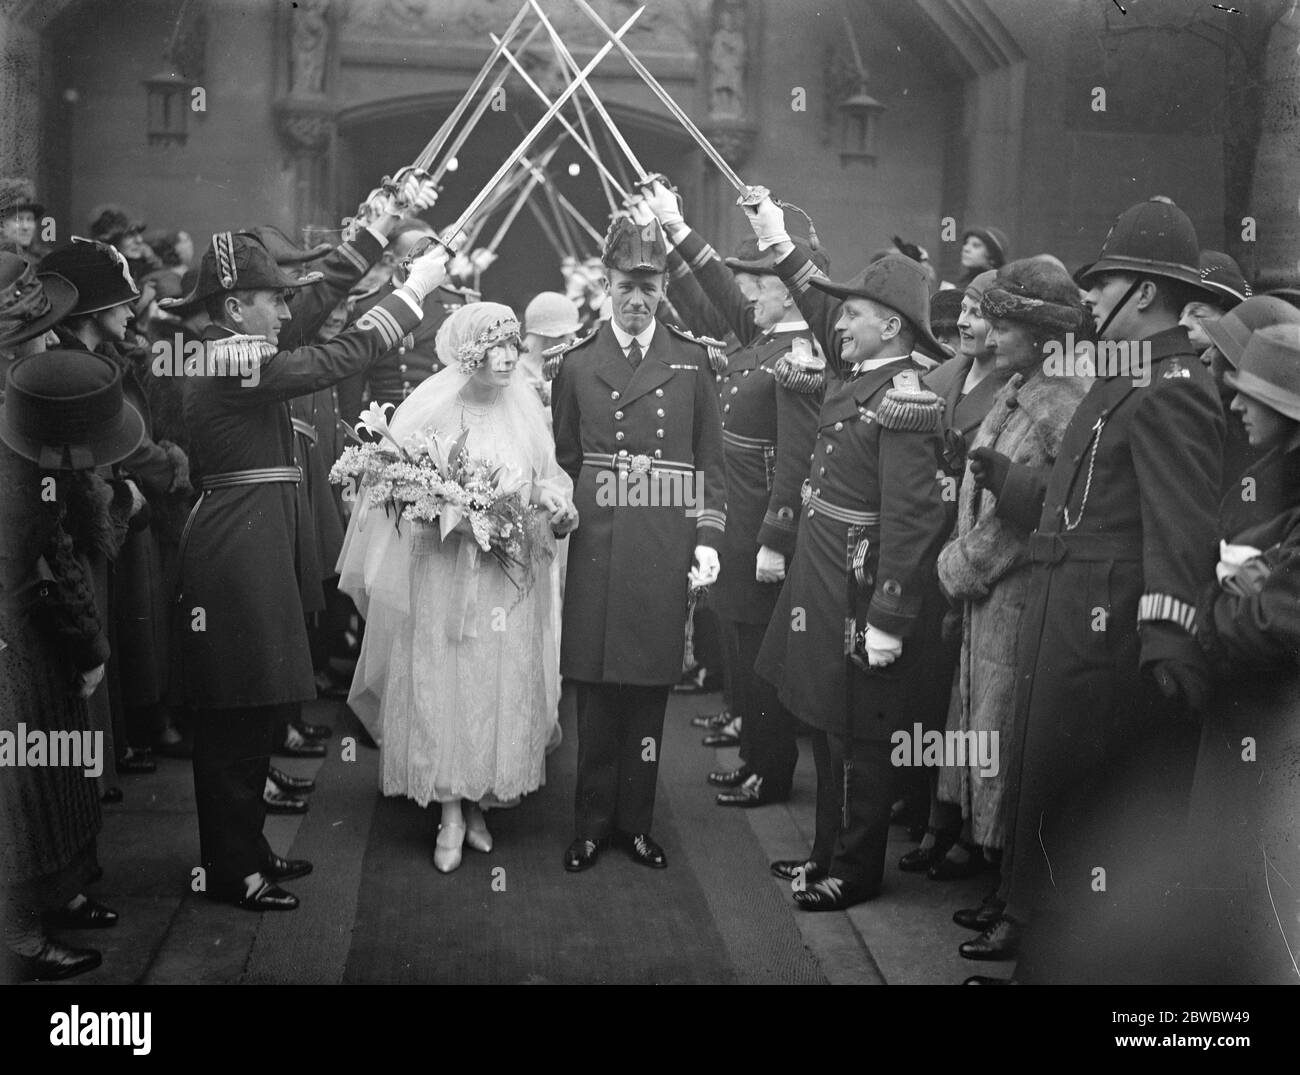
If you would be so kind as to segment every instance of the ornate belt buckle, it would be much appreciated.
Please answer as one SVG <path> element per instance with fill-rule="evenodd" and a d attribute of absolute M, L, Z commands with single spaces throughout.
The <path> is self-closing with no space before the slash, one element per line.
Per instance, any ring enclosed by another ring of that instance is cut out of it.
<path fill-rule="evenodd" d="M 631 473 L 649 473 L 652 468 L 652 461 L 651 457 L 645 454 L 639 454 L 631 457 L 629 464 L 629 469 Z"/>

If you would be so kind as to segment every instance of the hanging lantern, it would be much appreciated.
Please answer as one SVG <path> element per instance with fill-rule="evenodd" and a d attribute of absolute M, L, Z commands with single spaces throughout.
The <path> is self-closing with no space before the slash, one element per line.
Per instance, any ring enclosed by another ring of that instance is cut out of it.
<path fill-rule="evenodd" d="M 194 85 L 191 81 L 173 72 L 158 74 L 143 81 L 147 94 L 147 135 L 149 143 L 159 145 L 184 144 L 187 138 L 187 115 L 190 109 L 190 92 Z"/>
<path fill-rule="evenodd" d="M 842 163 L 847 164 L 852 161 L 863 161 L 874 162 L 876 158 L 876 136 L 878 120 L 886 107 L 868 94 L 865 79 L 859 82 L 856 92 L 838 105 L 841 116 L 840 153 Z"/>

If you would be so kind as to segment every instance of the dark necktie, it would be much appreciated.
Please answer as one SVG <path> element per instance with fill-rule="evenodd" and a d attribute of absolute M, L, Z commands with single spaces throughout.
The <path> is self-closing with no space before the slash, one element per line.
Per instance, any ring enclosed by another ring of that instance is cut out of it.
<path fill-rule="evenodd" d="M 638 367 L 642 359 L 643 355 L 641 347 L 635 336 L 630 343 L 626 353 L 629 362 L 634 370 Z"/>

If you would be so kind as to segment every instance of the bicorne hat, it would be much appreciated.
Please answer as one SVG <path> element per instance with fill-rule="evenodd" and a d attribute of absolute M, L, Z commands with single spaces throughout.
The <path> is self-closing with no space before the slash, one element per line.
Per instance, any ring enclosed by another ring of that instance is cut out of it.
<path fill-rule="evenodd" d="M 121 370 L 112 360 L 94 353 L 76 350 L 54 350 L 16 360 L 9 369 L 3 406 L 0 410 L 0 438 L 11 450 L 48 470 L 83 470 L 113 464 L 129 456 L 145 439 L 145 427 L 141 415 L 124 397 Z"/>
<path fill-rule="evenodd" d="M 890 253 L 873 263 L 846 283 L 835 283 L 825 279 L 813 278 L 808 281 L 809 285 L 841 299 L 864 298 L 881 304 L 897 312 L 911 324 L 916 336 L 915 348 L 941 362 L 951 357 L 953 353 L 934 338 L 929 322 L 929 281 L 923 266 L 901 253 Z"/>
<path fill-rule="evenodd" d="M 603 264 L 608 268 L 629 272 L 641 271 L 662 273 L 667 270 L 667 245 L 658 220 L 652 220 L 644 225 L 637 225 L 629 217 L 616 217 L 612 222 L 606 237 L 602 257 Z"/>
<path fill-rule="evenodd" d="M 266 290 L 282 291 L 307 286 L 324 278 L 321 272 L 313 272 L 300 277 L 282 269 L 276 259 L 257 237 L 248 233 L 219 232 L 213 236 L 199 263 L 197 277 L 190 293 L 179 299 L 160 300 L 159 305 L 183 314 L 198 308 L 208 297 L 235 291 Z"/>

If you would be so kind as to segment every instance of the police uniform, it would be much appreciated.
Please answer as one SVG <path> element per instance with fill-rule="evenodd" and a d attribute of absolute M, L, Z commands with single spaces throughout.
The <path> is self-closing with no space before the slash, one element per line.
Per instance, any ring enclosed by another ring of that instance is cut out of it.
<path fill-rule="evenodd" d="M 680 677 L 687 610 L 688 581 L 695 545 L 720 546 L 726 518 L 721 429 L 707 348 L 685 332 L 652 320 L 640 363 L 630 360 L 623 345 L 631 338 L 607 321 L 592 335 L 548 354 L 547 369 L 554 375 L 553 414 L 557 461 L 573 479 L 580 526 L 570 538 L 561 648 L 561 675 L 576 682 L 579 744 L 575 830 L 578 838 L 599 842 L 614 834 L 648 834 L 651 825 L 663 719 L 669 691 Z M 606 247 L 607 265 L 662 272 L 666 261 L 656 225 L 648 240 L 628 222 L 616 221 Z M 661 496 L 658 506 L 632 504 L 632 491 L 688 489 L 692 496 Z"/>
<path fill-rule="evenodd" d="M 933 671 L 943 604 L 933 568 L 948 526 L 941 481 L 943 401 L 921 386 L 922 363 L 911 356 L 867 361 L 848 371 L 847 379 L 829 389 L 820 410 L 794 557 L 758 658 L 757 671 L 776 685 L 781 699 L 794 714 L 817 731 L 818 827 L 810 862 L 846 883 L 851 900 L 874 894 L 883 875 L 890 797 L 889 737 L 896 728 L 908 726 L 915 713 L 910 697 Z M 841 305 L 831 297 L 869 293 L 890 307 L 908 309 L 926 348 L 942 353 L 929 336 L 924 279 L 915 263 L 894 254 L 872 265 L 855 285 L 829 285 L 797 251 L 776 264 L 828 354 L 838 362 L 839 342 L 832 330 Z M 887 667 L 865 671 L 846 659 L 846 638 L 867 624 L 904 640 L 901 656 Z"/>
<path fill-rule="evenodd" d="M 763 802 L 787 798 L 798 756 L 795 722 L 769 682 L 754 674 L 754 663 L 781 590 L 781 583 L 756 581 L 757 550 L 766 545 L 790 561 L 794 554 L 801 493 L 826 384 L 825 369 L 807 370 L 789 362 L 796 338 L 815 344 L 808 325 L 799 315 L 763 330 L 757 327 L 751 306 L 712 247 L 692 231 L 678 236 L 676 248 L 714 308 L 721 313 L 742 345 L 717 364 L 716 376 L 722 420 L 727 482 L 728 526 L 721 553 L 722 569 L 712 597 L 728 638 L 733 713 L 742 717 L 741 755 L 745 770 L 761 780 L 754 795 Z M 731 260 L 726 264 L 744 271 L 771 272 L 770 265 Z M 719 798 L 723 803 L 741 797 L 734 793 Z"/>

